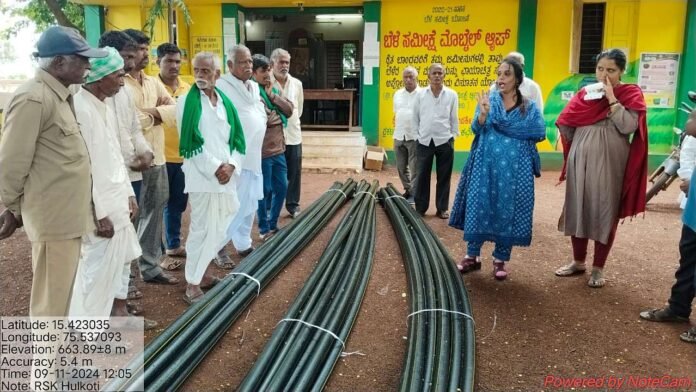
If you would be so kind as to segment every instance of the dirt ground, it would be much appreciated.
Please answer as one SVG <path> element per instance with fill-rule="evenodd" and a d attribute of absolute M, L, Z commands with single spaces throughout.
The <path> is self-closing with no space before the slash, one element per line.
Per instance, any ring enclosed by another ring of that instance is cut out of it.
<path fill-rule="evenodd" d="M 647 214 L 621 225 L 606 267 L 607 287 L 593 290 L 586 285 L 587 277 L 557 278 L 552 274 L 556 268 L 570 259 L 570 242 L 555 229 L 562 203 L 563 187 L 554 187 L 559 173 L 546 172 L 537 182 L 534 235 L 531 247 L 514 249 L 508 281 L 498 282 L 492 278 L 491 245 L 484 246 L 485 265 L 482 270 L 464 276 L 476 320 L 477 362 L 476 367 L 477 391 L 525 391 L 560 390 L 544 383 L 547 376 L 568 378 L 633 377 L 657 377 L 690 378 L 692 385 L 682 390 L 696 390 L 696 346 L 681 342 L 677 336 L 689 326 L 657 324 L 641 321 L 637 314 L 643 309 L 662 306 L 667 299 L 678 262 L 678 244 L 681 228 L 677 185 L 658 195 L 649 206 Z M 347 342 L 346 351 L 364 353 L 340 359 L 326 388 L 330 391 L 390 391 L 397 390 L 406 349 L 408 302 L 406 277 L 399 248 L 385 212 L 380 207 L 377 211 L 377 244 L 373 271 L 360 313 Z M 185 391 L 233 390 L 248 371 L 314 266 L 347 207 L 343 208 L 314 241 L 309 244 L 267 288 L 234 325 L 184 386 Z M 0 243 L 0 314 L 4 316 L 27 316 L 31 281 L 31 256 L 29 242 L 21 232 Z M 158 321 L 163 328 L 173 321 L 186 307 L 181 298 L 185 288 L 184 283 L 174 286 L 148 285 L 139 280 L 138 285 L 146 297 L 141 301 L 146 317 Z M 347 174 L 304 173 L 301 203 L 305 208 L 335 181 L 347 178 Z M 462 257 L 465 251 L 461 232 L 448 227 L 446 222 L 435 217 L 431 199 L 431 208 L 424 220 L 436 231 L 455 259 Z M 398 184 L 396 171 L 388 166 L 383 172 L 366 172 L 351 176 L 356 179 L 378 179 L 381 185 L 391 182 Z M 452 179 L 452 202 L 458 178 L 455 174 Z M 159 329 L 145 335 L 148 342 L 158 333 Z M 281 226 L 290 221 L 283 211 Z M 183 281 L 183 270 L 174 273 Z"/>

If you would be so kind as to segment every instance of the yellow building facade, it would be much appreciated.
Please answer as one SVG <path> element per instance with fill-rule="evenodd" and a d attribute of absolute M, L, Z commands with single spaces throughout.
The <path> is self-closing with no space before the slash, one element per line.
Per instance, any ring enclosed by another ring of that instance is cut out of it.
<path fill-rule="evenodd" d="M 522 52 L 526 57 L 526 74 L 541 86 L 545 103 L 544 114 L 547 125 L 547 140 L 538 145 L 546 167 L 557 167 L 560 158 L 555 119 L 572 95 L 583 85 L 591 82 L 594 74 L 588 67 L 588 41 L 599 50 L 617 47 L 628 54 L 629 66 L 622 80 L 643 86 L 648 104 L 649 147 L 653 164 L 669 152 L 676 138 L 672 128 L 683 124 L 685 117 L 676 110 L 688 90 L 696 90 L 696 0 L 441 0 L 434 2 L 411 0 L 356 1 L 287 1 L 265 0 L 224 3 L 219 0 L 186 0 L 193 23 L 187 26 L 179 11 L 176 18 L 176 43 L 184 52 L 183 74 L 190 74 L 189 58 L 199 50 L 213 51 L 224 57 L 225 48 L 239 42 L 246 43 L 251 34 L 249 21 L 260 15 L 273 15 L 272 21 L 290 19 L 297 15 L 362 13 L 362 28 L 359 39 L 359 122 L 369 144 L 377 144 L 391 150 L 393 128 L 392 95 L 401 85 L 401 71 L 409 64 L 419 69 L 421 82 L 425 83 L 427 66 L 433 62 L 442 62 L 447 69 L 446 84 L 459 94 L 460 137 L 456 142 L 456 166 L 461 167 L 473 139 L 470 127 L 476 104 L 475 93 L 488 88 L 494 81 L 496 64 L 511 50 Z M 143 27 L 148 13 L 147 4 L 137 0 L 85 0 L 88 38 L 93 42 L 105 30 Z M 153 29 L 150 73 L 157 73 L 155 47 L 170 39 L 168 22 L 160 20 Z M 311 61 L 321 62 L 321 51 Z M 672 74 L 663 68 L 671 66 Z"/>

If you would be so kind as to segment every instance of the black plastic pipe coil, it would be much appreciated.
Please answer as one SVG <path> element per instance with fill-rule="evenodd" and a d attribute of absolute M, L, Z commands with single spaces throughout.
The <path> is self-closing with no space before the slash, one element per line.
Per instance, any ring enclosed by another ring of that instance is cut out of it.
<path fill-rule="evenodd" d="M 344 348 L 344 344 L 356 318 L 368 283 L 373 261 L 376 226 L 376 193 L 378 184 L 375 180 L 371 185 L 362 180 L 350 208 L 338 226 L 315 268 L 283 319 L 278 325 L 256 362 L 239 387 L 238 391 L 318 391 L 322 390 Z"/>
<path fill-rule="evenodd" d="M 379 196 L 393 227 L 405 261 L 410 295 L 410 307 L 408 341 L 408 349 L 400 384 L 399 391 L 473 391 L 475 372 L 475 342 L 473 317 L 467 291 L 452 259 L 436 235 L 392 185 L 380 189 Z"/>
<path fill-rule="evenodd" d="M 208 353 L 248 306 L 278 273 L 307 245 L 351 196 L 356 187 L 356 182 L 349 178 L 344 184 L 337 182 L 308 208 L 299 217 L 244 259 L 234 271 L 205 295 L 203 300 L 192 305 L 180 316 L 145 347 L 143 365 L 139 368 L 131 366 L 134 374 L 140 374 L 139 378 L 123 379 L 114 379 L 104 386 L 102 390 L 119 391 L 143 390 L 143 384 L 146 391 L 176 391 L 185 381 Z M 260 284 L 239 273 L 255 278 Z"/>

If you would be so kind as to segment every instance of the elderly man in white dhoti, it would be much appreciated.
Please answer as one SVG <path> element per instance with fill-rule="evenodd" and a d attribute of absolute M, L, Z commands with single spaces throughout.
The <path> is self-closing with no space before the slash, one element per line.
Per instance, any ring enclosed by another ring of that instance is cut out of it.
<path fill-rule="evenodd" d="M 240 210 L 232 222 L 228 230 L 228 237 L 232 242 L 238 254 L 244 257 L 251 253 L 254 249 L 252 245 L 251 233 L 254 219 L 258 206 L 258 201 L 264 198 L 263 188 L 262 159 L 262 146 L 266 130 L 267 118 L 264 104 L 260 95 L 259 85 L 251 80 L 252 72 L 252 58 L 249 49 L 243 45 L 235 45 L 229 49 L 227 63 L 230 73 L 223 76 L 217 81 L 217 85 L 230 99 L 237 109 L 244 132 L 246 144 L 246 154 L 244 159 L 237 188 L 240 202 Z M 231 263 L 227 255 L 222 251 L 217 260 Z"/>
<path fill-rule="evenodd" d="M 227 241 L 226 231 L 239 207 L 237 183 L 246 147 L 244 135 L 237 111 L 228 97 L 215 87 L 216 80 L 220 77 L 221 62 L 218 56 L 209 52 L 197 53 L 192 61 L 195 83 L 187 94 L 178 100 L 176 113 L 177 123 L 180 139 L 180 154 L 184 159 L 182 169 L 185 175 L 185 192 L 189 194 L 191 209 L 190 226 L 186 247 L 187 258 L 185 268 L 185 277 L 188 284 L 184 298 L 187 303 L 192 304 L 201 300 L 203 296 L 202 289 L 211 288 L 221 280 L 209 273 L 210 262 Z"/>
<path fill-rule="evenodd" d="M 97 230 L 83 237 L 81 255 L 73 290 L 69 313 L 71 317 L 90 317 L 129 316 L 127 309 L 127 295 L 131 261 L 142 254 L 137 236 L 130 219 L 137 211 L 137 206 L 118 140 L 118 123 L 114 110 L 104 102 L 106 98 L 114 96 L 123 86 L 124 62 L 117 50 L 111 47 L 105 47 L 109 56 L 90 60 L 91 70 L 82 88 L 74 97 L 75 114 L 90 157 L 92 180 L 92 194 Z M 155 321 L 146 320 L 145 327 L 149 329 L 157 326 Z"/>

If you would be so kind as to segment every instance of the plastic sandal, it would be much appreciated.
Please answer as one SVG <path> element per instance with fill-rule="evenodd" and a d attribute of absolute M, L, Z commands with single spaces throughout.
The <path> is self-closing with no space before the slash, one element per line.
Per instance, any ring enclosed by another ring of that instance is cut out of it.
<path fill-rule="evenodd" d="M 450 216 L 449 211 L 445 210 L 443 211 L 438 211 L 436 212 L 436 216 L 441 219 L 449 219 Z"/>
<path fill-rule="evenodd" d="M 644 311 L 640 313 L 640 318 L 648 321 L 657 322 L 687 322 L 690 320 L 688 318 L 676 315 L 672 311 L 669 307 L 663 307 L 665 308 L 660 308 Z"/>
<path fill-rule="evenodd" d="M 202 300 L 204 295 L 205 294 L 201 293 L 192 297 L 185 293 L 183 296 L 184 301 L 189 305 L 192 305 Z"/>
<path fill-rule="evenodd" d="M 696 327 L 692 327 L 692 328 L 685 332 L 681 334 L 680 335 L 680 339 L 688 343 L 696 343 Z"/>
<path fill-rule="evenodd" d="M 180 269 L 184 264 L 184 259 L 179 258 L 177 259 L 167 258 L 161 262 L 160 265 L 161 268 L 168 271 L 172 271 Z M 179 257 L 181 256 L 177 256 L 175 257 Z M 175 256 L 170 256 L 173 257 Z"/>
<path fill-rule="evenodd" d="M 130 300 L 135 300 L 143 298 L 143 293 L 136 288 L 135 286 L 130 286 L 128 292 L 127 299 Z"/>
<path fill-rule="evenodd" d="M 236 267 L 236 264 L 224 250 L 221 250 L 218 254 L 213 260 L 213 261 L 219 268 L 226 269 L 232 269 Z"/>
<path fill-rule="evenodd" d="M 603 277 L 603 273 L 601 269 L 593 269 L 591 275 L 591 276 L 588 282 L 588 286 L 592 288 L 599 288 L 603 287 L 606 283 L 606 279 Z"/>
<path fill-rule="evenodd" d="M 560 268 L 555 271 L 555 275 L 561 277 L 565 277 L 577 275 L 584 274 L 586 270 L 584 264 L 579 264 L 575 262 L 571 262 L 571 263 Z"/>
<path fill-rule="evenodd" d="M 473 271 L 481 269 L 481 263 L 478 257 L 471 257 L 467 255 L 458 263 L 456 265 L 460 273 L 464 274 Z"/>
<path fill-rule="evenodd" d="M 495 262 L 495 260 L 493 264 L 494 268 L 494 278 L 497 280 L 501 280 L 501 281 L 506 279 L 508 275 L 507 271 L 505 271 L 505 263 L 503 262 Z"/>

